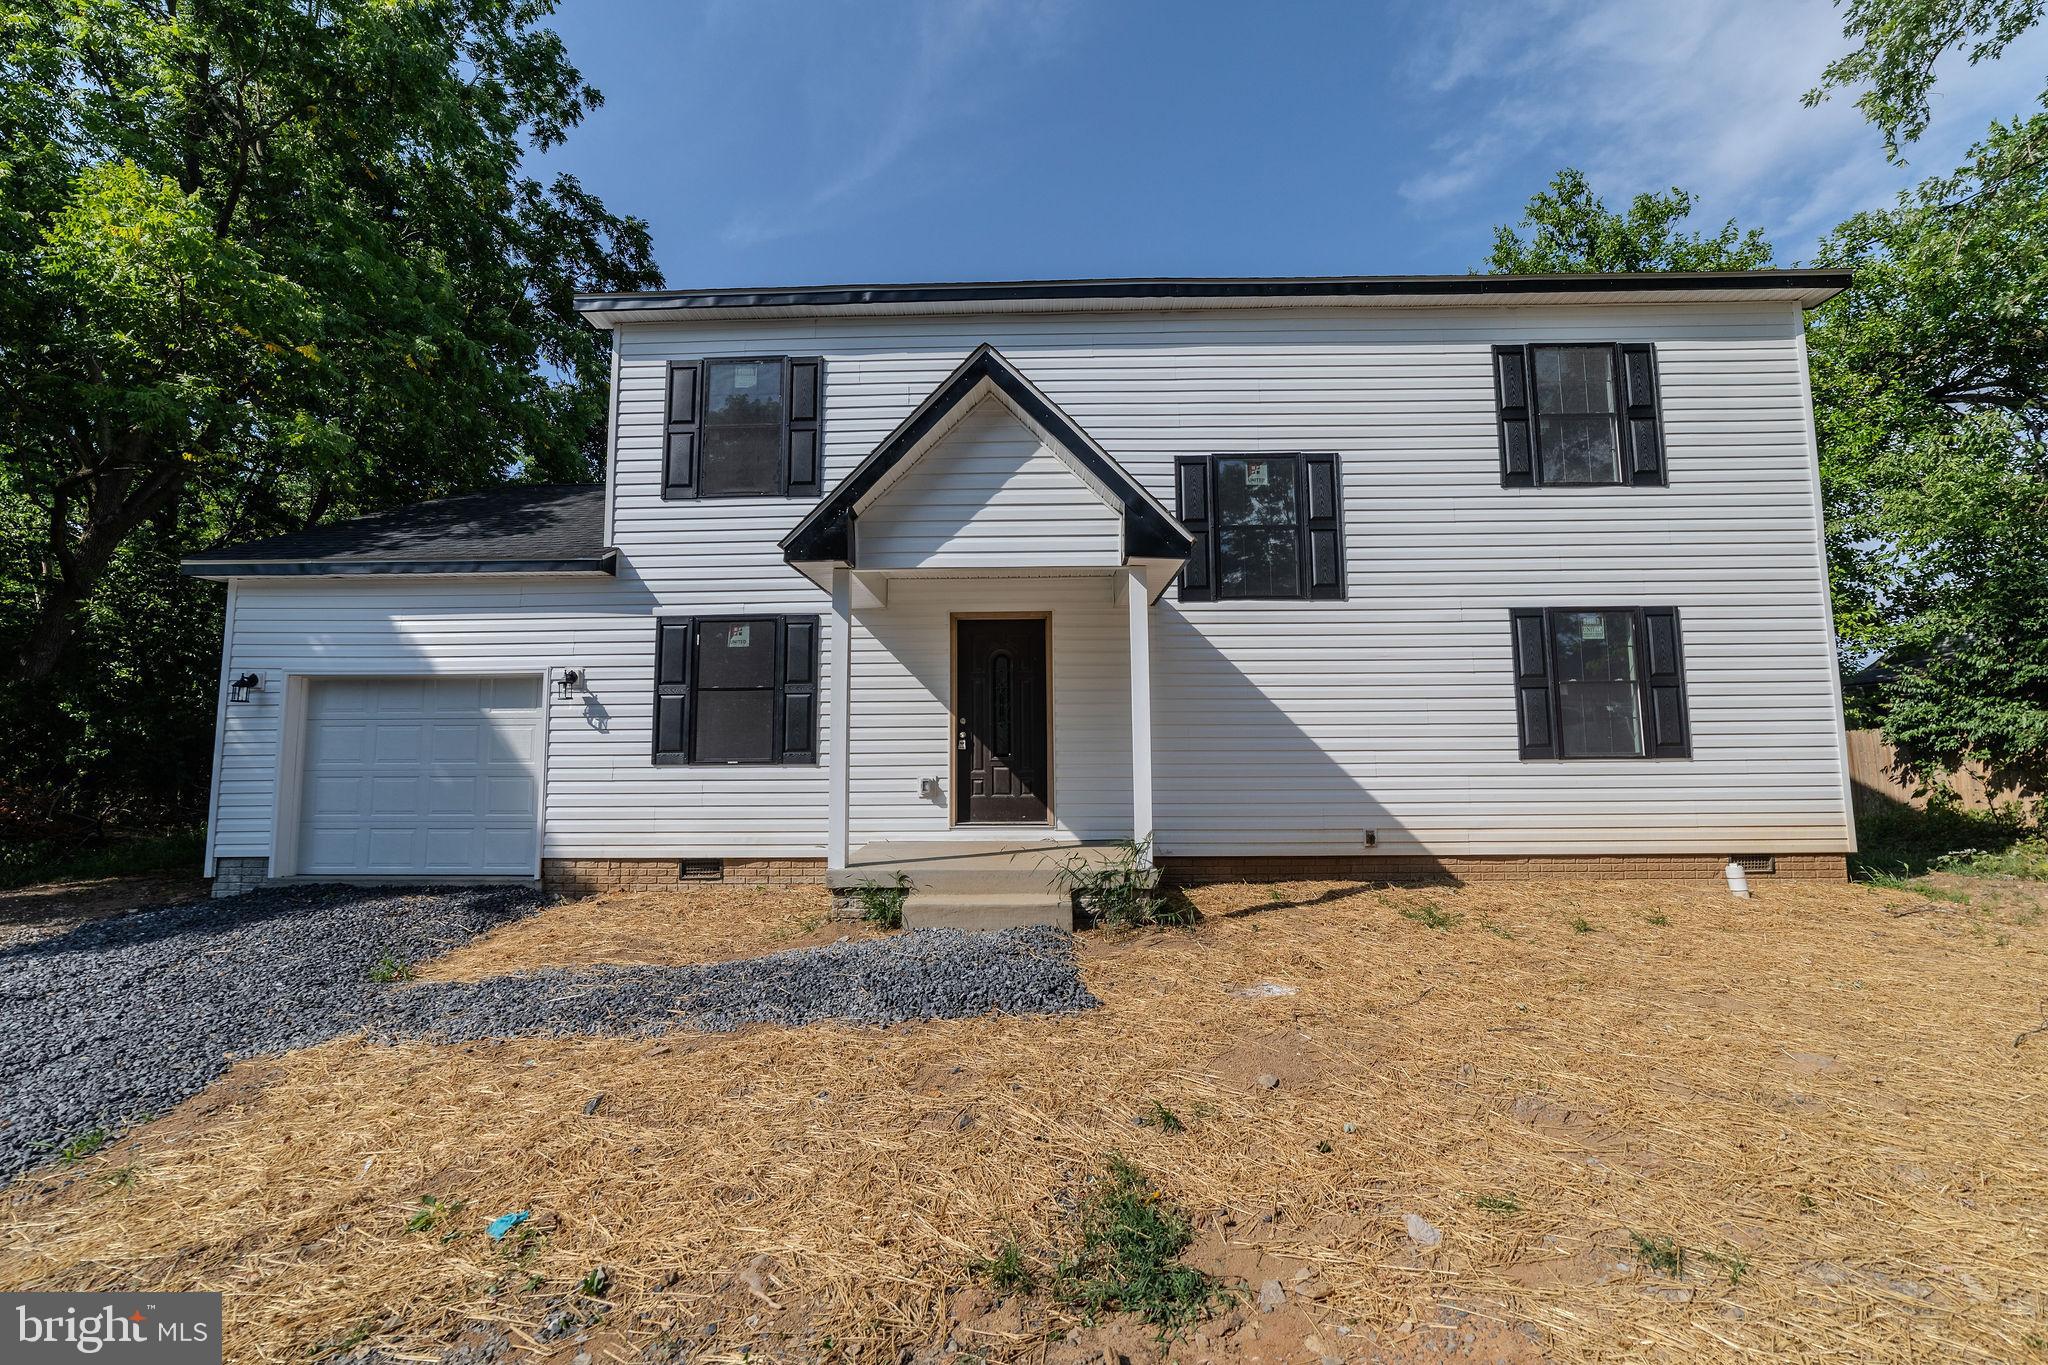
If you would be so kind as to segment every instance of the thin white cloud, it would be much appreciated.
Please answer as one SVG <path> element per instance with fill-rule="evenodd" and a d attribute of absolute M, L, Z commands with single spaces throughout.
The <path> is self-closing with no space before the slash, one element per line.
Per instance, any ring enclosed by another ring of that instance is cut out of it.
<path fill-rule="evenodd" d="M 1702 217 L 1763 226 L 1787 259 L 1805 254 L 1832 223 L 1858 209 L 1885 203 L 1905 184 L 1952 165 L 1992 119 L 2028 110 L 2039 97 L 2048 34 L 2032 34 L 1998 63 L 1972 68 L 1957 59 L 1944 63 L 1937 89 L 1936 120 L 1904 169 L 1885 164 L 1880 135 L 1864 121 L 1850 91 L 1809 110 L 1800 99 L 1827 63 L 1846 49 L 1838 12 L 1824 0 L 1720 0 L 1712 4 L 1646 4 L 1639 0 L 1542 0 L 1513 7 L 1486 5 L 1442 10 L 1405 72 L 1422 102 L 1470 133 L 1447 136 L 1433 145 L 1433 164 L 1397 187 L 1415 213 L 1456 213 L 1482 191 L 1495 198 L 1506 181 L 1519 195 L 1533 192 L 1557 167 L 1577 165 L 1609 201 L 1677 184 L 1700 194 Z"/>
<path fill-rule="evenodd" d="M 837 144 L 837 169 L 794 204 L 748 206 L 732 214 L 721 236 L 735 246 L 755 246 L 813 229 L 823 211 L 843 203 L 894 169 L 931 129 L 986 101 L 999 77 L 986 69 L 991 58 L 1018 69 L 1037 61 L 1059 45 L 1071 10 L 1071 0 L 947 0 L 917 9 L 903 69 L 876 73 L 877 96 L 872 106 L 846 105 L 834 111 L 845 127 L 826 130 L 825 145 Z"/>

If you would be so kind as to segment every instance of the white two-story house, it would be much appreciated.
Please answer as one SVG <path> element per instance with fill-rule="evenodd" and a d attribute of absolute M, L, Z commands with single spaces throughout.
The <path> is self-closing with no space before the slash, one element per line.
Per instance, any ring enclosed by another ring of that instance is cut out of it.
<path fill-rule="evenodd" d="M 1731 857 L 1778 876 L 1840 877 L 1854 841 L 1801 313 L 1848 286 L 1842 272 L 1794 270 L 1715 274 L 1124 280 L 663 292 L 581 298 L 583 317 L 613 334 L 615 369 L 606 482 L 477 493 L 192 557 L 185 570 L 229 583 L 208 866 L 223 894 L 269 879 L 540 877 L 566 888 L 726 880 L 814 880 L 985 850 L 1143 838 L 1166 872 L 1187 879 L 1287 876 L 1718 876 Z"/>

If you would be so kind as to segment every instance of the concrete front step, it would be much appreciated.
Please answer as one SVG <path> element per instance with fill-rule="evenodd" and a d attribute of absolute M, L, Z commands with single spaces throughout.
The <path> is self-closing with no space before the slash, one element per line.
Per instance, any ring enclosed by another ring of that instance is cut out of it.
<path fill-rule="evenodd" d="M 1019 891 L 973 894 L 918 890 L 907 896 L 903 908 L 904 928 L 950 928 L 970 930 L 992 930 L 1035 925 L 1050 925 L 1071 932 L 1074 921 L 1071 895 L 1047 891 Z"/>

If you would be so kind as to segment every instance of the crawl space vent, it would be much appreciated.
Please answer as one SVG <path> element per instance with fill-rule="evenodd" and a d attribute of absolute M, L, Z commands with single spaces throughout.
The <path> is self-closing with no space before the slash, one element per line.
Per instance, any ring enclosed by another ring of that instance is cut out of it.
<path fill-rule="evenodd" d="M 679 882 L 715 882 L 722 881 L 723 866 L 721 859 L 684 859 L 679 862 Z"/>
<path fill-rule="evenodd" d="M 1776 873 L 1775 857 L 1771 855 L 1740 855 L 1734 860 L 1748 875 L 1771 875 Z"/>

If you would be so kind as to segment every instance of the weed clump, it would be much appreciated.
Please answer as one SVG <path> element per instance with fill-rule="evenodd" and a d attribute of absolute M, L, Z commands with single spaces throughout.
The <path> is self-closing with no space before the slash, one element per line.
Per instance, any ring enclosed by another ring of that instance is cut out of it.
<path fill-rule="evenodd" d="M 1104 1180 L 1079 1209 L 1080 1245 L 1058 1268 L 1055 1285 L 1056 1296 L 1092 1321 L 1104 1311 L 1129 1312 L 1157 1329 L 1163 1342 L 1229 1301 L 1230 1296 L 1213 1277 L 1177 1259 L 1194 1238 L 1190 1222 L 1126 1157 L 1112 1152 L 1107 1159 Z"/>
<path fill-rule="evenodd" d="M 1038 1286 L 1037 1275 L 1026 1261 L 1023 1249 L 1018 1239 L 1012 1234 L 992 1256 L 971 1261 L 968 1268 L 970 1272 L 986 1280 L 997 1292 L 1029 1294 L 1035 1292 Z"/>
<path fill-rule="evenodd" d="M 377 984 L 396 984 L 412 981 L 416 975 L 415 969 L 409 964 L 388 953 L 381 957 L 370 969 L 368 975 L 370 982 Z"/>
<path fill-rule="evenodd" d="M 859 907 L 861 920 L 885 930 L 901 930 L 903 923 L 903 908 L 911 888 L 908 875 L 898 870 L 890 883 L 867 879 L 848 889 L 848 893 Z"/>
<path fill-rule="evenodd" d="M 1160 872 L 1150 861 L 1151 839 L 1121 840 L 1107 860 L 1093 861 L 1080 854 L 1058 864 L 1053 875 L 1060 889 L 1073 895 L 1080 910 L 1097 923 L 1114 928 L 1185 924 L 1193 920 L 1192 909 L 1183 902 L 1178 905 L 1159 892 Z"/>
<path fill-rule="evenodd" d="M 1415 907 L 1403 908 L 1398 911 L 1401 917 L 1433 930 L 1448 930 L 1460 922 L 1462 916 L 1445 911 L 1436 902 L 1430 901 Z"/>

